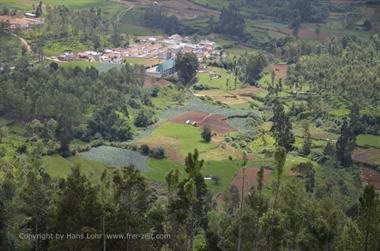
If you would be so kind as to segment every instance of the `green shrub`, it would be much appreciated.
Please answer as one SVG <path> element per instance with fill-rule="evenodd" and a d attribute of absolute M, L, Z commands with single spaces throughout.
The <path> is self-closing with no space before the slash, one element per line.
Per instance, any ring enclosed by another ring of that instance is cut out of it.
<path fill-rule="evenodd" d="M 150 151 L 149 156 L 153 158 L 160 159 L 164 159 L 165 157 L 165 150 L 161 147 L 157 147 L 159 148 L 154 148 L 150 149 Z"/>
<path fill-rule="evenodd" d="M 201 135 L 201 136 L 205 142 L 209 143 L 211 140 L 212 136 L 212 132 L 210 128 L 206 127 L 204 127 L 202 132 Z"/>
<path fill-rule="evenodd" d="M 144 144 L 140 146 L 140 152 L 144 155 L 149 155 L 150 151 L 150 149 L 148 145 Z"/>

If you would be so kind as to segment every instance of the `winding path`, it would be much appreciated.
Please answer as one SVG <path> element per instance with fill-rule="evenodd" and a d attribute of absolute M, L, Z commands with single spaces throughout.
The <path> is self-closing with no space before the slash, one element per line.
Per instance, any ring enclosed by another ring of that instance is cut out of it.
<path fill-rule="evenodd" d="M 11 35 L 19 39 L 21 42 L 23 46 L 29 53 L 33 53 L 32 49 L 31 47 L 25 39 L 18 35 L 14 33 L 8 33 Z"/>

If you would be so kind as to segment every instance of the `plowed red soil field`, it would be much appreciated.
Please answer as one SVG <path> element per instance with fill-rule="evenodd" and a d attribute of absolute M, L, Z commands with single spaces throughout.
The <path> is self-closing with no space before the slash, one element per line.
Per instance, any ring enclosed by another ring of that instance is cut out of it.
<path fill-rule="evenodd" d="M 214 132 L 215 132 L 219 134 L 223 134 L 229 132 L 237 130 L 224 121 L 226 117 L 222 115 L 203 112 L 186 112 L 171 120 L 172 122 L 176 123 L 185 124 L 187 120 L 191 123 L 195 121 L 197 125 L 201 127 L 208 127 Z"/>

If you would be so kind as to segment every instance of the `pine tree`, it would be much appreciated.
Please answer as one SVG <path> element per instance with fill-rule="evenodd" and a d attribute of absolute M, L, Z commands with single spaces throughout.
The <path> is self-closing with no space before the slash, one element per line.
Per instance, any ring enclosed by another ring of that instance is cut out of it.
<path fill-rule="evenodd" d="M 276 177 L 273 186 L 272 199 L 273 201 L 271 206 L 270 223 L 268 237 L 268 249 L 271 251 L 274 246 L 274 241 L 276 229 L 277 222 L 281 220 L 281 216 L 277 214 L 276 210 L 279 191 L 280 191 L 280 187 L 283 170 L 286 160 L 286 150 L 284 147 L 280 147 L 278 148 L 277 148 L 274 155 L 274 159 L 276 171 Z"/>
<path fill-rule="evenodd" d="M 98 200 L 96 189 L 91 184 L 89 180 L 84 176 L 80 172 L 79 166 L 75 166 L 65 182 L 62 193 L 59 197 L 56 210 L 54 214 L 54 232 L 66 235 L 65 236 L 64 240 L 55 239 L 49 243 L 49 250 L 55 251 L 66 250 L 95 250 L 95 248 L 101 246 L 101 241 L 82 239 L 78 237 L 69 238 L 66 234 L 74 234 L 101 233 L 101 217 L 102 213 L 101 206 Z"/>
<path fill-rule="evenodd" d="M 353 132 L 356 136 L 360 134 L 362 127 L 362 125 L 360 115 L 359 105 L 356 103 L 354 103 L 351 108 L 350 117 L 350 122 Z"/>
<path fill-rule="evenodd" d="M 248 156 L 247 156 L 246 152 L 243 152 L 242 171 L 242 178 L 241 195 L 239 221 L 239 228 L 238 239 L 237 250 L 239 251 L 241 250 L 242 232 L 242 221 L 244 209 L 245 191 L 245 171 L 248 160 Z"/>
<path fill-rule="evenodd" d="M 264 183 L 263 185 L 264 175 L 264 168 L 262 167 L 260 167 L 259 171 L 258 171 L 256 179 L 257 183 L 257 189 L 259 192 L 263 189 Z"/>
<path fill-rule="evenodd" d="M 208 192 L 201 170 L 205 161 L 199 159 L 199 153 L 195 148 L 194 154 L 189 153 L 185 160 L 185 170 L 187 174 L 187 178 L 180 182 L 178 186 L 177 198 L 172 203 L 171 207 L 177 219 L 184 226 L 188 238 L 187 241 L 187 250 L 192 251 L 193 249 L 195 237 L 199 232 L 202 229 L 206 231 L 208 227 L 208 223 L 207 214 L 210 208 L 206 200 Z"/>
<path fill-rule="evenodd" d="M 311 151 L 311 147 L 312 141 L 310 132 L 309 123 L 305 122 L 303 126 L 304 132 L 303 142 L 302 149 L 302 154 L 307 155 L 309 155 Z"/>
<path fill-rule="evenodd" d="M 48 187 L 44 183 L 43 178 L 38 171 L 39 165 L 40 163 L 37 161 L 35 166 L 28 172 L 25 183 L 20 193 L 20 197 L 19 210 L 27 219 L 24 225 L 24 231 L 27 231 L 33 234 L 37 234 L 46 232 L 47 228 L 47 220 L 49 206 Z M 32 241 L 32 246 L 34 250 L 47 250 L 46 243 L 48 242 L 37 239 Z"/>
<path fill-rule="evenodd" d="M 240 203 L 240 196 L 238 188 L 234 185 L 231 185 L 228 190 L 225 194 L 224 199 L 225 203 L 224 204 L 225 208 L 225 212 L 232 217 L 235 215 L 236 211 L 239 207 Z"/>
<path fill-rule="evenodd" d="M 36 9 L 35 15 L 38 17 L 40 17 L 41 16 L 43 12 L 42 11 L 42 2 L 40 1 Z"/>
<path fill-rule="evenodd" d="M 273 115 L 274 113 L 272 120 L 273 124 L 271 130 L 271 132 L 275 138 L 278 146 L 284 147 L 287 151 L 291 151 L 293 148 L 292 144 L 295 142 L 295 138 L 292 132 L 292 126 L 288 116 L 285 113 L 283 105 L 277 100 L 275 100 L 274 102 L 273 111 Z"/>
<path fill-rule="evenodd" d="M 0 190 L 0 250 L 16 250 L 15 245 L 16 240 L 13 238 L 12 229 L 12 223 L 16 216 L 16 212 L 15 208 L 14 201 L 16 197 L 16 184 L 14 176 L 9 172 L 4 174 L 4 179 L 1 183 Z"/>
<path fill-rule="evenodd" d="M 336 146 L 336 155 L 337 159 L 340 163 L 340 165 L 344 167 L 348 167 L 352 165 L 352 161 L 351 154 L 354 149 L 355 145 L 356 137 L 353 130 L 352 126 L 346 121 L 348 120 L 344 120 L 341 129 L 341 135 L 337 141 Z"/>
<path fill-rule="evenodd" d="M 171 237 L 169 241 L 168 245 L 171 250 L 181 250 L 185 241 L 183 231 L 184 233 L 184 228 L 181 224 L 183 219 L 179 217 L 178 210 L 179 205 L 180 201 L 178 197 L 178 186 L 180 182 L 179 177 L 180 174 L 178 170 L 171 170 L 166 177 L 166 181 L 168 189 L 168 193 L 167 198 L 168 196 L 167 211 L 167 224 L 166 228 Z"/>
<path fill-rule="evenodd" d="M 380 222 L 380 201 L 378 195 L 375 190 L 375 188 L 371 185 L 367 185 L 364 189 L 363 195 L 359 199 L 359 206 L 358 225 L 360 230 L 363 234 L 364 242 L 364 251 L 378 250 L 380 247 L 379 235 L 380 231 L 379 220 Z"/>
<path fill-rule="evenodd" d="M 352 251 L 363 250 L 363 235 L 360 230 L 359 230 L 357 225 L 350 220 L 348 220 L 345 225 L 338 241 L 337 247 L 337 251 L 338 250 Z"/>
<path fill-rule="evenodd" d="M 113 176 L 113 185 L 112 206 L 113 210 L 110 215 L 108 222 L 110 222 L 110 232 L 128 234 L 128 233 L 141 234 L 149 233 L 149 224 L 145 224 L 149 220 L 148 215 L 154 201 L 145 178 L 141 174 L 138 170 L 131 166 L 126 168 L 121 171 L 115 172 Z M 126 238 L 121 241 L 116 240 L 112 241 L 108 241 L 110 250 L 135 250 L 139 247 L 142 250 L 149 250 L 151 244 L 139 239 L 135 240 Z M 157 217 L 154 221 L 154 225 L 158 227 L 156 224 L 159 219 Z M 160 218 L 162 215 L 156 215 Z"/>
<path fill-rule="evenodd" d="M 209 143 L 211 141 L 212 137 L 212 132 L 210 128 L 208 127 L 204 127 L 202 131 L 201 136 L 206 143 Z"/>

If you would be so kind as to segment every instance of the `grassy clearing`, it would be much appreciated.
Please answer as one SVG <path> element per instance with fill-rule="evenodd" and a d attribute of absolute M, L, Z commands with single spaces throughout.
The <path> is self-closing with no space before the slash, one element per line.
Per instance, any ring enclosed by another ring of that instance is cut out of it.
<path fill-rule="evenodd" d="M 100 63 L 95 62 L 81 61 L 72 61 L 70 62 L 60 63 L 60 66 L 64 68 L 72 68 L 76 67 L 85 68 L 93 66 L 93 67 L 97 67 Z"/>
<path fill-rule="evenodd" d="M 0 3 L 0 7 L 14 8 L 21 9 L 27 9 L 31 7 L 33 1 L 27 0 L 2 0 Z"/>
<path fill-rule="evenodd" d="M 64 158 L 58 154 L 53 156 L 47 156 L 43 157 L 43 163 L 49 175 L 54 178 L 65 178 L 71 173 L 71 169 L 75 166 L 79 166 L 81 172 L 87 176 L 90 180 L 95 182 L 98 181 L 101 175 L 106 167 L 102 163 L 95 161 L 89 160 L 76 156 L 68 158 Z"/>
<path fill-rule="evenodd" d="M 184 175 L 184 166 L 180 165 L 173 161 L 166 159 L 162 160 L 152 159 L 148 159 L 148 164 L 151 170 L 150 172 L 143 172 L 144 176 L 146 176 L 149 180 L 161 182 L 165 182 L 165 178 L 168 173 L 172 170 L 174 169 L 178 169 L 180 171 L 181 175 Z"/>
<path fill-rule="evenodd" d="M 327 132 L 319 128 L 318 128 L 311 126 L 310 127 L 311 138 L 317 140 L 337 140 L 339 136 L 339 135 Z M 302 138 L 304 135 L 304 131 L 302 125 L 298 125 L 300 126 L 293 129 L 293 131 L 294 135 Z"/>
<path fill-rule="evenodd" d="M 378 107 L 367 107 L 359 112 L 364 115 L 376 116 L 380 116 L 380 108 Z"/>
<path fill-rule="evenodd" d="M 205 176 L 218 176 L 220 179 L 218 184 L 216 184 L 212 181 L 207 180 L 206 183 L 210 191 L 215 195 L 220 192 L 222 192 L 228 187 L 230 183 L 237 171 L 240 167 L 240 161 L 235 161 L 226 160 L 222 161 L 206 161 L 202 170 L 202 174 Z M 143 174 L 150 180 L 161 182 L 165 182 L 165 177 L 170 171 L 174 169 L 178 169 L 180 173 L 182 178 L 186 176 L 185 175 L 184 166 L 176 164 L 175 162 L 168 160 L 160 160 L 150 159 L 148 162 L 150 167 L 152 171 L 148 173 Z"/>
<path fill-rule="evenodd" d="M 188 125 L 177 124 L 173 123 L 166 123 L 163 124 L 152 132 L 151 136 L 145 139 L 144 138 L 144 142 L 150 142 L 157 143 L 156 138 L 162 136 L 172 138 L 178 141 L 179 146 L 178 150 L 182 156 L 186 156 L 188 152 L 193 152 L 196 147 L 200 153 L 201 153 L 216 147 L 216 144 L 212 142 L 206 144 L 201 137 L 201 129 L 199 128 Z"/>
<path fill-rule="evenodd" d="M 121 18 L 120 28 L 121 32 L 126 33 L 130 35 L 141 36 L 148 36 L 160 34 L 163 34 L 163 31 L 159 29 L 155 29 L 149 28 L 144 26 L 144 14 L 145 10 L 142 8 L 138 8 L 136 7 L 122 15 Z"/>
<path fill-rule="evenodd" d="M 118 68 L 119 70 L 122 66 L 121 64 L 107 63 L 92 62 L 84 61 L 72 61 L 70 62 L 60 63 L 60 66 L 64 68 L 70 68 L 79 67 L 83 69 L 87 68 L 88 67 L 95 67 L 100 73 L 105 72 L 113 68 Z"/>
<path fill-rule="evenodd" d="M 131 57 L 126 57 L 125 59 L 124 57 L 124 62 L 126 62 L 130 64 L 143 64 L 148 60 L 147 58 Z"/>
<path fill-rule="evenodd" d="M 228 1 L 226 0 L 195 0 L 192 2 L 199 4 L 203 6 L 212 8 L 217 9 L 222 9 L 223 7 L 227 8 L 228 6 Z"/>
<path fill-rule="evenodd" d="M 65 178 L 71 173 L 71 169 L 73 166 L 71 162 L 67 159 L 63 158 L 62 156 L 56 155 L 54 156 L 47 156 L 43 157 L 43 163 L 49 175 L 55 178 Z"/>
<path fill-rule="evenodd" d="M 162 31 L 158 29 L 151 29 L 147 27 L 141 26 L 136 24 L 126 23 L 128 22 L 124 22 L 120 24 L 120 31 L 124 33 L 136 36 L 140 36 L 157 35 L 163 34 L 163 31 Z"/>
<path fill-rule="evenodd" d="M 156 107 L 160 109 L 164 109 L 168 108 L 173 105 L 177 104 L 177 102 L 179 95 L 180 95 L 176 89 L 170 86 L 166 86 L 168 87 L 160 88 L 160 90 L 157 97 L 153 98 L 152 97 L 152 101 L 155 106 Z"/>
<path fill-rule="evenodd" d="M 231 74 L 224 69 L 219 68 L 215 67 L 210 67 L 210 72 L 215 72 L 213 73 L 219 74 L 220 77 L 212 77 L 209 72 L 198 73 L 197 78 L 198 76 L 198 84 L 201 84 L 210 88 L 215 89 L 229 90 L 239 88 L 241 85 L 240 81 Z M 236 80 L 236 86 L 235 83 L 235 78 Z"/>
<path fill-rule="evenodd" d="M 253 49 L 248 47 L 240 46 L 237 46 L 223 50 L 230 56 L 241 56 L 245 54 L 249 54 L 254 55 L 258 53 L 258 50 Z"/>
<path fill-rule="evenodd" d="M 339 109 L 335 109 L 329 112 L 330 115 L 338 117 L 344 117 L 349 115 L 350 114 L 350 110 L 346 108 L 337 108 Z"/>
<path fill-rule="evenodd" d="M 275 139 L 271 136 L 269 134 L 265 134 L 257 138 L 252 142 L 250 146 L 253 151 L 256 152 L 262 152 L 263 150 L 267 150 L 269 149 L 274 150 L 275 143 Z"/>
<path fill-rule="evenodd" d="M 362 134 L 358 136 L 356 142 L 358 146 L 367 147 L 371 147 L 380 148 L 380 136 L 373 135 L 367 134 Z"/>
<path fill-rule="evenodd" d="M 64 40 L 60 41 L 49 41 L 44 45 L 43 50 L 44 54 L 48 56 L 57 56 L 61 54 L 66 50 L 71 50 L 75 52 L 79 52 L 84 51 L 86 50 L 88 46 L 79 42 L 80 41 L 72 40 Z"/>

